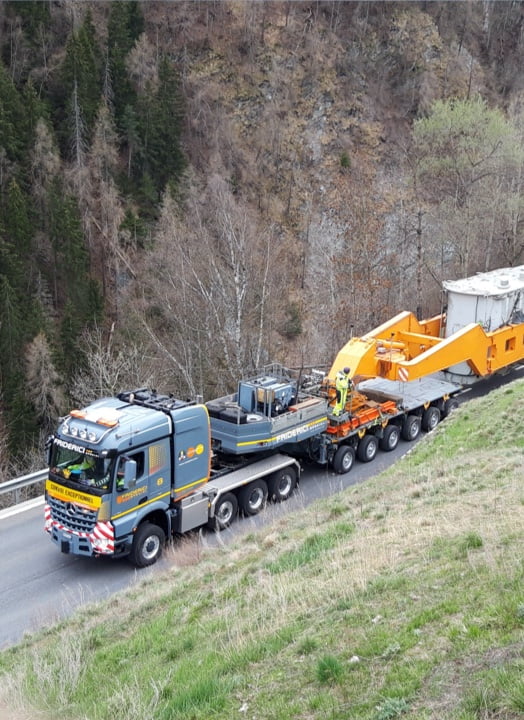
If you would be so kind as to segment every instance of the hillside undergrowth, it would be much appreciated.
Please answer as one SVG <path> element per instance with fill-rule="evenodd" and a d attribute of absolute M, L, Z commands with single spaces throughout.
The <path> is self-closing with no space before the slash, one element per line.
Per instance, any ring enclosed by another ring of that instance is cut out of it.
<path fill-rule="evenodd" d="M 31 717 L 97 720 L 247 718 L 254 720 L 331 719 L 386 720 L 390 718 L 469 720 L 484 718 L 522 718 L 524 711 L 524 566 L 522 558 L 524 507 L 524 452 L 520 423 L 524 410 L 524 382 L 520 381 L 466 404 L 392 468 L 372 480 L 277 520 L 274 524 L 218 549 L 205 548 L 205 536 L 186 539 L 170 551 L 171 569 L 144 582 L 140 587 L 82 611 L 69 621 L 25 640 L 21 645 L 0 654 L 1 703 Z"/>

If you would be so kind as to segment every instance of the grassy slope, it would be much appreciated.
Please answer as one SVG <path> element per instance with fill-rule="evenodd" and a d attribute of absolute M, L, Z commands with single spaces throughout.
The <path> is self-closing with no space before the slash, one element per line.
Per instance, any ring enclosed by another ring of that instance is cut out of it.
<path fill-rule="evenodd" d="M 245 717 L 254 719 L 431 718 L 516 718 L 524 716 L 524 595 L 522 545 L 524 534 L 524 441 L 520 432 L 524 411 L 524 382 L 515 383 L 463 407 L 391 470 L 373 480 L 332 497 L 220 550 L 202 550 L 191 540 L 172 552 L 172 571 L 143 583 L 143 587 L 81 612 L 71 621 L 0 655 L 2 702 L 32 715 L 68 719 L 156 720 Z"/>

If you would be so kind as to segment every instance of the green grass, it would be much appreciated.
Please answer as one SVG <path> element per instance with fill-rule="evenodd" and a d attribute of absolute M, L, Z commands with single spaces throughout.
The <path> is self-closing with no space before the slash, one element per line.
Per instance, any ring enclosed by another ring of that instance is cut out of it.
<path fill-rule="evenodd" d="M 170 570 L 111 600 L 82 610 L 66 623 L 26 639 L 20 646 L 0 652 L 0 717 L 3 706 L 26 716 L 67 720 L 227 720 L 235 716 L 263 720 L 386 720 L 393 717 L 409 720 L 483 720 L 489 717 L 513 720 L 524 715 L 524 560 L 522 554 L 524 530 L 524 456 L 521 435 L 524 383 L 516 383 L 460 409 L 387 473 L 287 517 L 224 548 L 199 551 L 198 562 L 189 564 L 173 550 Z"/>

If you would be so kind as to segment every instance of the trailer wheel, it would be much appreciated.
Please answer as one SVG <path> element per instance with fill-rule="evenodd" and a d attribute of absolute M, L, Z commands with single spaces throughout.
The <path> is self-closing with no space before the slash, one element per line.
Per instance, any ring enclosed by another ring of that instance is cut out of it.
<path fill-rule="evenodd" d="M 405 420 L 402 429 L 402 438 L 407 441 L 412 441 L 416 439 L 419 435 L 421 430 L 421 418 L 417 415 L 408 415 Z"/>
<path fill-rule="evenodd" d="M 424 412 L 422 416 L 421 427 L 425 432 L 429 432 L 435 429 L 438 424 L 440 420 L 440 410 L 434 406 L 429 406 Z"/>
<path fill-rule="evenodd" d="M 390 452 L 394 450 L 397 446 L 400 440 L 400 429 L 397 425 L 394 424 L 386 426 L 384 430 L 383 436 L 379 442 L 380 449 L 386 452 Z"/>
<path fill-rule="evenodd" d="M 332 464 L 335 473 L 340 474 L 345 474 L 349 472 L 353 466 L 355 458 L 355 453 L 354 448 L 348 445 L 340 445 L 335 453 Z"/>
<path fill-rule="evenodd" d="M 225 529 L 232 523 L 236 516 L 238 511 L 238 502 L 236 496 L 232 493 L 226 493 L 220 497 L 216 504 L 214 517 L 209 521 L 208 526 L 212 529 L 220 531 Z"/>
<path fill-rule="evenodd" d="M 297 483 L 297 474 L 295 468 L 291 466 L 289 466 L 274 473 L 268 480 L 268 497 L 276 502 L 282 502 L 286 500 L 292 495 Z"/>
<path fill-rule="evenodd" d="M 365 435 L 360 441 L 357 448 L 357 457 L 362 462 L 371 462 L 376 457 L 379 445 L 378 438 L 374 435 Z"/>
<path fill-rule="evenodd" d="M 160 558 L 165 542 L 165 534 L 161 527 L 145 521 L 137 530 L 134 537 L 130 556 L 131 560 L 136 567 L 144 567 L 152 565 Z"/>
<path fill-rule="evenodd" d="M 239 504 L 242 512 L 246 515 L 250 515 L 250 516 L 258 514 L 265 505 L 268 497 L 268 488 L 266 482 L 261 479 L 251 482 L 240 490 L 239 495 Z"/>
<path fill-rule="evenodd" d="M 454 398 L 449 398 L 444 405 L 444 409 L 442 414 L 442 418 L 448 417 L 451 413 L 457 409 L 459 405 L 458 400 Z"/>

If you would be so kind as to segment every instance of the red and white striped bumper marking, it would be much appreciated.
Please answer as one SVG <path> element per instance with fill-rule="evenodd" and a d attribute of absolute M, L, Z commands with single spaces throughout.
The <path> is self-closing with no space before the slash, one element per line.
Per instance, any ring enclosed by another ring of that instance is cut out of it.
<path fill-rule="evenodd" d="M 93 531 L 89 533 L 72 530 L 68 528 L 52 518 L 50 505 L 46 504 L 44 513 L 45 523 L 45 530 L 51 534 L 53 527 L 60 531 L 65 531 L 69 534 L 88 539 L 95 554 L 114 554 L 114 529 L 112 523 L 108 522 L 97 522 Z"/>

